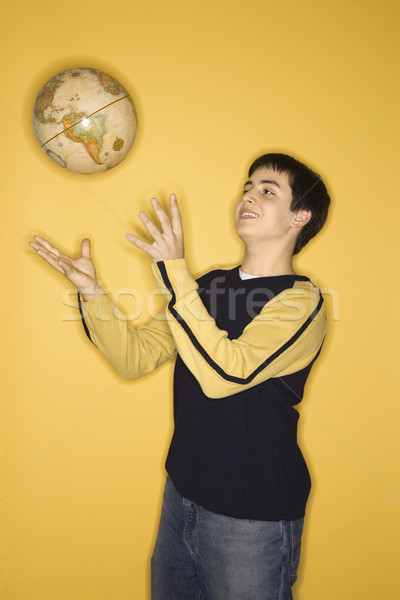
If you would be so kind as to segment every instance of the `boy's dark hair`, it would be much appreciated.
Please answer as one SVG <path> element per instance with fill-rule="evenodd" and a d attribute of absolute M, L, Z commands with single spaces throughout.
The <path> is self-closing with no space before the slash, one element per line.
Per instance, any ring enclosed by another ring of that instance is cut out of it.
<path fill-rule="evenodd" d="M 292 189 L 292 201 L 290 210 L 294 212 L 298 210 L 309 210 L 312 214 L 310 221 L 301 229 L 297 238 L 293 254 L 299 253 L 302 248 L 320 231 L 326 220 L 330 203 L 330 197 L 321 177 L 305 165 L 292 157 L 284 154 L 274 153 L 270 153 L 261 156 L 254 161 L 250 167 L 248 175 L 251 176 L 255 170 L 261 167 L 270 168 L 278 172 L 287 173 L 289 182 Z"/>

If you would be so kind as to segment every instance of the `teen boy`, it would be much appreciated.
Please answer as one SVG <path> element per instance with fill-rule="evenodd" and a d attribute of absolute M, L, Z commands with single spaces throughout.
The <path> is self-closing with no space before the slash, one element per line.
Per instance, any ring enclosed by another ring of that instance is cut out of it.
<path fill-rule="evenodd" d="M 310 489 L 310 476 L 296 440 L 298 413 L 293 406 L 301 401 L 306 378 L 322 347 L 326 325 L 322 295 L 307 277 L 294 273 L 291 258 L 323 227 L 331 200 L 321 178 L 294 158 L 281 154 L 264 154 L 251 165 L 241 198 L 235 208 L 235 227 L 246 248 L 240 268 L 215 270 L 194 281 L 185 263 L 182 227 L 176 196 L 170 195 L 171 221 L 156 199 L 151 200 L 161 231 L 144 212 L 139 216 L 154 241 L 150 244 L 128 233 L 127 239 L 151 256 L 157 283 L 168 299 L 163 318 L 156 318 L 139 329 L 127 324 L 111 301 L 101 293 L 90 253 L 89 239 L 82 240 L 82 256 L 74 261 L 37 235 L 30 245 L 78 288 L 81 312 L 86 333 L 122 377 L 133 379 L 149 372 L 167 360 L 176 357 L 174 380 L 174 405 L 175 427 L 166 463 L 168 475 L 159 530 L 152 561 L 152 600 L 290 600 L 297 572 L 305 507 Z"/>

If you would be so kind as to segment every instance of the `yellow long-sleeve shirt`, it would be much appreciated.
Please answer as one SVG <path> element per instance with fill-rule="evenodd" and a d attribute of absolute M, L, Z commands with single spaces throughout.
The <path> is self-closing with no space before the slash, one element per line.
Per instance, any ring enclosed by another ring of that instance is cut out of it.
<path fill-rule="evenodd" d="M 321 348 L 326 328 L 323 300 L 319 290 L 304 276 L 263 277 L 255 280 L 241 281 L 237 269 L 215 271 L 195 281 L 188 271 L 184 258 L 152 264 L 160 289 L 165 293 L 167 304 L 164 312 L 148 324 L 137 329 L 127 323 L 118 309 L 101 293 L 81 306 L 88 334 L 121 376 L 134 379 L 153 370 L 165 361 L 178 355 L 174 382 L 175 430 L 167 462 L 167 469 L 182 494 L 212 510 L 237 517 L 261 519 L 301 518 L 309 490 L 309 476 L 296 440 L 297 412 L 293 407 L 301 398 L 308 373 Z"/>

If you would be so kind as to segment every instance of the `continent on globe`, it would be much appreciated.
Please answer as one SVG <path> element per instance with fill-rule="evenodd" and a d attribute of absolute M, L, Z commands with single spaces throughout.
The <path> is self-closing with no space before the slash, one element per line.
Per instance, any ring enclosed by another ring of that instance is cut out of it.
<path fill-rule="evenodd" d="M 61 85 L 63 81 L 55 77 L 42 89 L 37 98 L 35 105 L 35 115 L 38 120 L 42 123 L 55 122 L 56 120 L 52 115 L 52 109 L 49 116 L 45 116 L 45 112 L 49 107 L 53 109 L 52 104 L 55 92 L 57 88 Z"/>
<path fill-rule="evenodd" d="M 120 151 L 122 148 L 124 144 L 124 140 L 120 138 L 116 138 L 116 139 L 113 144 L 113 146 L 112 146 L 114 151 Z"/>
<path fill-rule="evenodd" d="M 122 93 L 126 93 L 126 92 L 120 83 L 115 79 L 105 73 L 98 71 L 93 70 L 93 73 L 96 74 L 100 83 L 106 92 L 116 95 Z"/>
<path fill-rule="evenodd" d="M 103 145 L 103 138 L 106 132 L 105 123 L 105 117 L 101 114 L 97 114 L 89 117 L 83 113 L 72 113 L 62 118 L 65 129 L 64 133 L 71 141 L 82 143 L 92 158 L 97 164 L 101 164 L 99 158 L 99 154 Z"/>
<path fill-rule="evenodd" d="M 33 124 L 36 137 L 43 151 L 57 164 L 73 172 L 87 174 L 98 173 L 111 169 L 124 159 L 132 146 L 137 131 L 137 121 L 135 107 L 129 94 L 118 80 L 106 73 L 95 69 L 83 68 L 76 68 L 58 73 L 45 84 L 37 96 L 33 113 Z"/>

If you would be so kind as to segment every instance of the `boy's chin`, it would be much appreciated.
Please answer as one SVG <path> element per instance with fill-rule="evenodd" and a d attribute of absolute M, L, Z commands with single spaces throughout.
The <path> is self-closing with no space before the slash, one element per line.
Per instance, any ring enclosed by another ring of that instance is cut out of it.
<path fill-rule="evenodd" d="M 260 240 L 260 235 L 255 233 L 254 234 L 244 233 L 246 232 L 236 230 L 237 235 L 245 245 L 251 244 L 255 242 Z"/>

